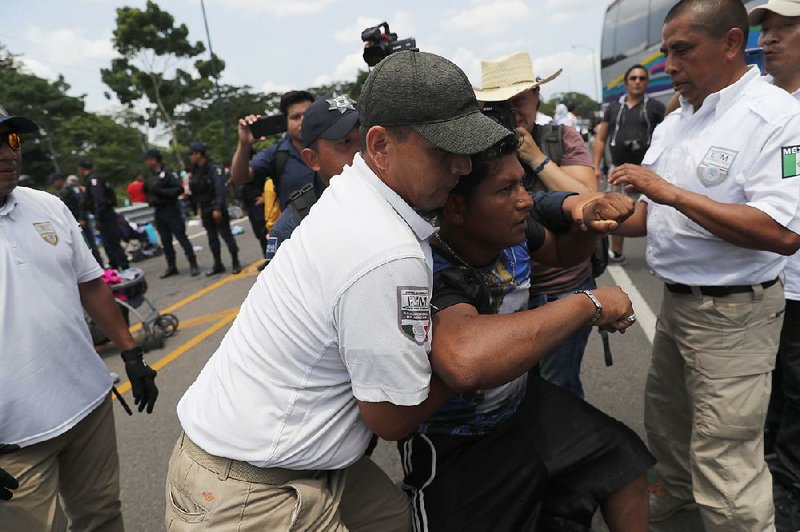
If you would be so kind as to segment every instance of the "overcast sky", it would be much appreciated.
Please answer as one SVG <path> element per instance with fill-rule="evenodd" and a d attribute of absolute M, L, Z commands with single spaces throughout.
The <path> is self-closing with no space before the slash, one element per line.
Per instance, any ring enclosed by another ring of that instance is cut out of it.
<path fill-rule="evenodd" d="M 597 57 L 589 49 L 598 51 L 606 0 L 411 0 L 387 2 L 338 0 L 205 0 L 214 51 L 227 62 L 222 81 L 266 91 L 281 91 L 304 88 L 336 80 L 354 80 L 358 68 L 364 69 L 360 30 L 386 20 L 401 39 L 414 35 L 420 49 L 444 55 L 463 68 L 475 86 L 480 86 L 480 59 L 493 59 L 519 50 L 527 50 L 534 60 L 535 75 L 547 76 L 560 67 L 565 71 L 558 79 L 543 87 L 544 97 L 571 89 L 597 97 Z M 70 94 L 86 94 L 89 111 L 111 111 L 114 104 L 105 98 L 99 69 L 108 66 L 115 55 L 111 42 L 117 8 L 123 5 L 145 7 L 145 0 L 29 0 L 25 2 L 2 1 L 2 22 L 0 40 L 36 74 L 53 80 L 60 72 L 72 87 Z M 159 0 L 160 7 L 188 26 L 190 40 L 205 40 L 200 0 Z"/>

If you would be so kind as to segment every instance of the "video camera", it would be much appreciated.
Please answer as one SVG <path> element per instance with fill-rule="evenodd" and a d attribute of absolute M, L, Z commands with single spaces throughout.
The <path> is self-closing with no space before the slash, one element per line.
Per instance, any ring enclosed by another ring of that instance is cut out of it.
<path fill-rule="evenodd" d="M 401 40 L 398 40 L 397 33 L 391 33 L 387 21 L 376 26 L 367 28 L 362 31 L 361 36 L 362 41 L 370 44 L 364 48 L 363 57 L 368 66 L 373 67 L 386 57 L 391 54 L 398 51 L 416 48 L 416 41 L 413 37 Z M 384 27 L 384 31 L 380 30 Z"/>
<path fill-rule="evenodd" d="M 500 124 L 513 132 L 516 130 L 516 116 L 514 111 L 510 104 L 506 101 L 499 101 L 497 102 L 483 102 L 483 106 L 481 110 L 485 115 L 491 118 Z"/>

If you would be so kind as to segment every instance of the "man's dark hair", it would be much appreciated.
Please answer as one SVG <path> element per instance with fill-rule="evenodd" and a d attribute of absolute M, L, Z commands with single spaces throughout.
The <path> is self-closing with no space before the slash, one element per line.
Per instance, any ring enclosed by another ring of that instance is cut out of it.
<path fill-rule="evenodd" d="M 286 117 L 288 118 L 288 108 L 294 104 L 306 101 L 313 103 L 315 100 L 314 96 L 309 92 L 304 90 L 298 91 L 291 91 L 284 93 L 281 97 L 279 107 L 280 112 Z"/>
<path fill-rule="evenodd" d="M 510 134 L 499 142 L 486 150 L 470 156 L 472 164 L 472 171 L 467 175 L 461 177 L 458 184 L 450 193 L 459 195 L 465 198 L 469 202 L 471 201 L 476 188 L 479 183 L 494 172 L 500 164 L 501 158 L 511 154 L 515 154 L 521 137 L 515 132 Z"/>
<path fill-rule="evenodd" d="M 664 24 L 683 14 L 691 13 L 692 25 L 698 27 L 715 39 L 721 39 L 730 30 L 737 27 L 743 34 L 742 53 L 747 43 L 749 32 L 749 24 L 747 11 L 742 0 L 681 0 L 669 10 L 665 18 Z"/>
<path fill-rule="evenodd" d="M 397 126 L 384 126 L 387 131 L 397 139 L 401 143 L 406 141 L 413 130 L 412 126 L 404 125 L 399 125 Z M 359 130 L 360 149 L 362 153 L 366 153 L 366 138 L 370 127 L 364 125 L 360 125 Z"/>
<path fill-rule="evenodd" d="M 627 69 L 625 72 L 624 77 L 624 81 L 628 81 L 627 80 L 631 72 L 635 70 L 640 69 L 644 71 L 645 72 L 645 76 L 648 80 L 649 78 L 649 72 L 647 68 L 643 65 L 639 64 L 635 64 Z"/>
<path fill-rule="evenodd" d="M 93 165 L 91 159 L 81 159 L 78 163 L 78 167 L 86 169 L 92 169 Z"/>

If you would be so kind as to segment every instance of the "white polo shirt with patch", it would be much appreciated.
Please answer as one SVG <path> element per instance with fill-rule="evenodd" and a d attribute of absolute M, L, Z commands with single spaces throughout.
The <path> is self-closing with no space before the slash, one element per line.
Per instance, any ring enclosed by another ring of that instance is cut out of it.
<path fill-rule="evenodd" d="M 788 259 L 785 269 L 785 284 L 784 288 L 786 300 L 800 301 L 800 253 L 797 253 Z M 800 89 L 791 94 L 800 102 Z"/>
<path fill-rule="evenodd" d="M 800 221 L 797 217 L 800 202 L 800 105 L 791 95 L 761 79 L 758 68 L 753 66 L 737 82 L 707 97 L 697 113 L 683 98 L 681 108 L 670 114 L 655 130 L 651 145 L 641 164 L 680 188 L 707 196 L 718 202 L 749 205 L 765 213 L 779 224 L 796 233 L 800 233 Z M 775 253 L 742 248 L 718 238 L 673 207 L 658 204 L 648 200 L 646 260 L 651 269 L 664 281 L 694 286 L 755 284 L 775 279 L 784 269 L 786 258 Z"/>
<path fill-rule="evenodd" d="M 432 259 L 428 239 L 436 230 L 372 172 L 358 154 L 353 164 L 336 177 L 292 236 L 279 249 L 274 259 L 257 279 L 232 326 L 215 353 L 178 404 L 178 415 L 185 434 L 208 453 L 261 466 L 295 469 L 341 469 L 357 461 L 365 451 L 372 435 L 359 414 L 357 400 L 408 406 L 420 404 L 428 395 L 431 373 L 428 356 L 431 339 L 429 303 L 432 283 Z"/>
<path fill-rule="evenodd" d="M 73 216 L 61 200 L 45 192 L 18 187 L 8 197 L 0 210 L 0 442 L 27 446 L 54 438 L 70 429 L 97 407 L 109 393 L 112 383 L 108 369 L 95 351 L 81 306 L 78 284 L 101 277 L 102 270 L 93 257 Z"/>

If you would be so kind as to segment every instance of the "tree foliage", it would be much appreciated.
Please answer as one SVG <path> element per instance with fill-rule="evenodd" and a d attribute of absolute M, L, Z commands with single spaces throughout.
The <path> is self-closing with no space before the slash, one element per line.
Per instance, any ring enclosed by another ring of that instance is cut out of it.
<path fill-rule="evenodd" d="M 215 56 L 209 59 L 199 58 L 205 51 L 205 46 L 199 41 L 192 43 L 188 36 L 188 29 L 185 24 L 177 25 L 173 16 L 159 7 L 155 2 L 148 0 L 144 10 L 125 6 L 117 9 L 116 26 L 113 32 L 112 42 L 120 57 L 112 59 L 110 68 L 101 69 L 102 80 L 114 93 L 121 103 L 131 106 L 140 101 L 144 106 L 147 124 L 152 128 L 164 124 L 169 132 L 173 150 L 177 153 L 179 146 L 177 113 L 185 106 L 202 97 L 213 85 L 211 60 L 216 61 L 216 73 L 218 77 L 224 68 L 224 63 Z"/>
<path fill-rule="evenodd" d="M 568 105 L 571 103 L 575 103 L 575 110 L 573 111 L 576 116 L 587 118 L 591 117 L 593 112 L 600 110 L 600 104 L 587 95 L 577 92 L 566 92 L 564 93 L 558 93 L 554 95 L 544 103 L 542 103 L 539 110 L 548 115 L 553 116 L 555 112 L 555 106 L 559 103 L 564 103 Z"/>

